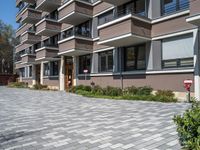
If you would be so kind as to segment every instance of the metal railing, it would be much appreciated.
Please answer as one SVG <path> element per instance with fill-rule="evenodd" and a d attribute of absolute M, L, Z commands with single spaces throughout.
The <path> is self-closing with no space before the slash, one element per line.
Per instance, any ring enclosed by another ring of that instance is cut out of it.
<path fill-rule="evenodd" d="M 99 20 L 98 24 L 101 25 L 106 23 L 117 19 L 125 16 L 128 15 L 132 14 L 133 15 L 137 15 L 138 17 L 142 17 L 147 19 L 147 14 L 146 10 L 135 10 L 134 8 L 130 8 L 120 9 L 116 8 L 113 10 L 113 14 L 104 18 L 105 19 L 101 19 L 101 21 Z"/>
<path fill-rule="evenodd" d="M 92 3 L 92 0 L 79 0 L 81 1 L 89 3 Z M 71 0 L 62 0 L 61 4 L 62 2 L 62 5 L 70 1 Z"/>
<path fill-rule="evenodd" d="M 54 44 L 49 42 L 45 43 L 46 42 L 42 42 L 41 45 L 41 47 L 51 47 L 58 48 L 58 44 Z"/>
<path fill-rule="evenodd" d="M 61 35 L 61 40 L 74 36 L 82 37 L 91 38 L 91 31 L 89 30 L 84 30 L 73 28 L 71 29 L 70 29 L 66 31 L 64 31 Z"/>

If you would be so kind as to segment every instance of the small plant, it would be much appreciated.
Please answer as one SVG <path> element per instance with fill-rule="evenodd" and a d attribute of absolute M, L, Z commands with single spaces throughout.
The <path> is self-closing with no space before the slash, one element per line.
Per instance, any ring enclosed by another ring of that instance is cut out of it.
<path fill-rule="evenodd" d="M 48 86 L 46 85 L 39 84 L 35 84 L 34 86 L 33 84 L 33 89 L 38 90 L 47 90 L 48 88 Z"/>
<path fill-rule="evenodd" d="M 139 86 L 137 95 L 151 95 L 151 94 L 153 90 L 152 88 L 148 86 L 143 86 L 145 87 L 140 87 Z"/>
<path fill-rule="evenodd" d="M 8 87 L 13 88 L 28 88 L 28 84 L 24 82 L 10 82 L 8 85 Z"/>
<path fill-rule="evenodd" d="M 104 94 L 108 96 L 121 96 L 122 94 L 122 89 L 114 87 L 107 86 L 104 90 Z"/>
<path fill-rule="evenodd" d="M 192 107 L 185 112 L 182 116 L 180 115 L 175 116 L 174 119 L 173 119 L 177 126 L 177 131 L 179 136 L 179 140 L 182 147 L 183 146 L 185 149 L 190 150 L 200 150 L 200 102 L 193 100 L 192 105 Z"/>
<path fill-rule="evenodd" d="M 159 90 L 154 94 L 157 96 L 163 96 L 170 97 L 174 98 L 175 97 L 175 93 L 174 95 L 173 91 L 167 90 Z"/>
<path fill-rule="evenodd" d="M 153 90 L 151 87 L 147 86 L 142 87 L 138 87 L 138 88 L 134 86 L 129 87 L 125 88 L 124 93 L 124 94 L 133 95 L 151 95 L 151 94 Z"/>
<path fill-rule="evenodd" d="M 130 86 L 132 87 L 128 87 L 124 89 L 123 93 L 126 95 L 137 95 L 138 91 L 138 87 L 137 89 L 135 86 Z"/>
<path fill-rule="evenodd" d="M 102 89 L 100 86 L 96 85 L 94 86 L 93 87 L 91 92 L 94 94 L 99 95 L 103 95 L 104 93 L 103 87 Z"/>

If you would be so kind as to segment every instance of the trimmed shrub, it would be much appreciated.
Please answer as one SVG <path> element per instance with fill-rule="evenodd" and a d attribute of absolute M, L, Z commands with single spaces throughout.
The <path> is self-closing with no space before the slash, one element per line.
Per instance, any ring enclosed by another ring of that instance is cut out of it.
<path fill-rule="evenodd" d="M 87 91 L 91 91 L 92 90 L 91 86 L 89 86 L 79 85 L 75 87 L 75 90 L 80 90 Z"/>
<path fill-rule="evenodd" d="M 151 94 L 153 90 L 152 88 L 148 86 L 143 86 L 145 87 L 140 87 L 139 86 L 137 95 L 151 95 Z"/>
<path fill-rule="evenodd" d="M 15 88 L 28 88 L 28 84 L 24 82 L 10 82 L 8 85 L 8 87 Z"/>
<path fill-rule="evenodd" d="M 125 88 L 124 93 L 124 94 L 133 95 L 151 95 L 151 94 L 153 90 L 151 87 L 147 86 L 142 87 L 138 87 L 138 88 L 134 86 L 129 87 Z"/>
<path fill-rule="evenodd" d="M 108 96 L 121 96 L 122 94 L 122 89 L 114 87 L 106 86 L 108 87 L 104 88 L 104 94 Z"/>
<path fill-rule="evenodd" d="M 99 95 L 103 95 L 104 93 L 103 87 L 102 89 L 100 86 L 96 85 L 94 87 L 93 85 L 92 92 L 94 94 Z"/>
<path fill-rule="evenodd" d="M 48 88 L 48 86 L 47 85 L 35 84 L 34 86 L 33 84 L 33 89 L 38 90 L 47 90 Z"/>
<path fill-rule="evenodd" d="M 174 119 L 173 119 L 177 126 L 177 130 L 179 137 L 180 144 L 186 149 L 189 150 L 200 150 L 200 102 L 197 102 L 193 101 L 192 107 L 185 112 L 182 116 L 180 115 L 175 116 Z"/>
<path fill-rule="evenodd" d="M 156 96 L 160 96 L 173 97 L 174 99 L 175 95 L 173 92 L 174 91 L 167 90 L 158 90 L 155 94 Z"/>
<path fill-rule="evenodd" d="M 136 95 L 138 92 L 138 88 L 134 87 L 136 86 L 130 86 L 132 87 L 128 87 L 124 89 L 123 93 L 126 95 Z"/>

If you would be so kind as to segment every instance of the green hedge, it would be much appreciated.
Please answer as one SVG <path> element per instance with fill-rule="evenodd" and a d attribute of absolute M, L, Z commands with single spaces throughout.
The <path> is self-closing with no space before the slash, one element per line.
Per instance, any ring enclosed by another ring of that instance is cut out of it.
<path fill-rule="evenodd" d="M 192 107 L 185 112 L 182 116 L 180 115 L 175 116 L 174 118 L 174 122 L 175 122 L 177 126 L 177 130 L 179 137 L 180 144 L 186 149 L 189 150 L 200 150 L 200 102 L 193 101 Z"/>
<path fill-rule="evenodd" d="M 35 84 L 34 86 L 33 84 L 33 89 L 38 90 L 48 90 L 48 86 L 47 85 Z"/>
<path fill-rule="evenodd" d="M 10 82 L 8 85 L 8 87 L 13 88 L 28 88 L 28 84 L 24 82 Z"/>
<path fill-rule="evenodd" d="M 163 91 L 161 90 L 157 91 L 155 95 L 152 94 L 153 89 L 150 87 L 149 86 L 139 87 L 138 88 L 134 86 L 126 88 L 123 90 L 119 88 L 115 87 L 107 86 L 106 88 L 102 88 L 99 86 L 98 85 L 90 87 L 91 86 L 78 85 L 80 86 L 73 87 L 68 91 L 79 94 L 84 96 L 91 97 L 106 98 L 117 99 L 136 100 L 156 101 L 161 102 L 177 102 L 177 100 L 175 97 L 174 93 L 171 91 Z"/>

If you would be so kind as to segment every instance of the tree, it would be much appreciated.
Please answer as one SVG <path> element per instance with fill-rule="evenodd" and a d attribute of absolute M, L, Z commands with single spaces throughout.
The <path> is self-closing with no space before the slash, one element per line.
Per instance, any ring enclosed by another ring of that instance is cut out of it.
<path fill-rule="evenodd" d="M 0 74 L 11 73 L 13 73 L 13 66 L 14 58 L 13 60 L 14 49 L 16 42 L 15 35 L 15 31 L 11 25 L 8 25 L 2 22 L 4 21 L 0 20 Z"/>

